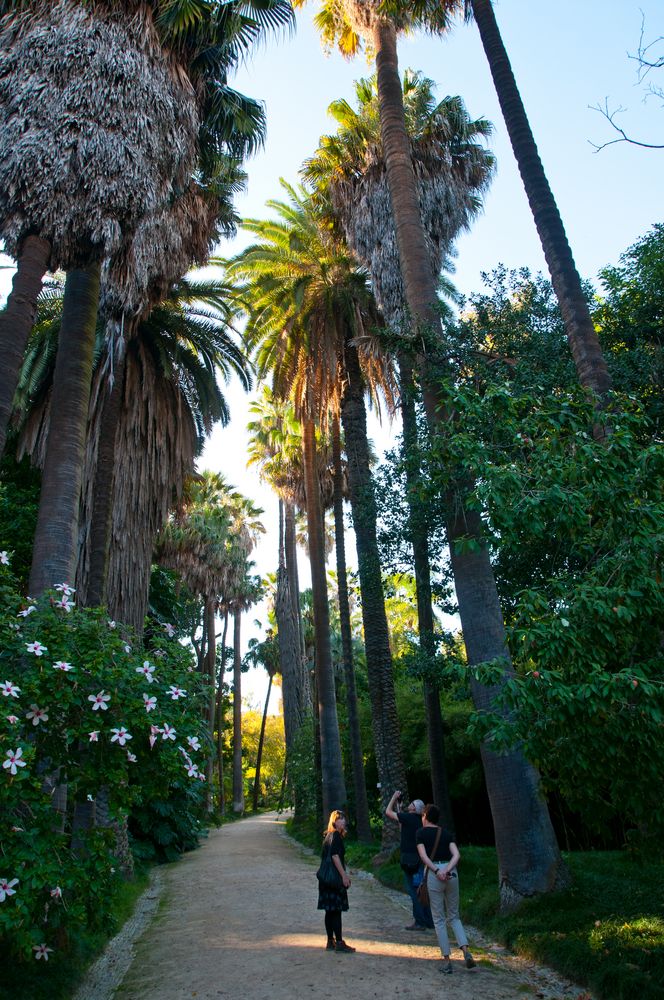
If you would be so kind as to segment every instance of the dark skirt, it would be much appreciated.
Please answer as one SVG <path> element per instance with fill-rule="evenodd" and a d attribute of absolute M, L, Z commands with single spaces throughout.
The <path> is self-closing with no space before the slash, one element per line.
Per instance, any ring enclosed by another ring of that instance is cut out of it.
<path fill-rule="evenodd" d="M 333 911 L 346 911 L 349 909 L 347 889 L 343 887 L 338 889 L 326 887 L 321 887 L 319 883 L 318 905 L 317 906 L 318 910 Z"/>

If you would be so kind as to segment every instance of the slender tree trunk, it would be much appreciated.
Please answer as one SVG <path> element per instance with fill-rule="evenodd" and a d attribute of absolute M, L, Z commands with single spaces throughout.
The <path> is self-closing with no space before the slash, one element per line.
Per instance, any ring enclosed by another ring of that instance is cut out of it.
<path fill-rule="evenodd" d="M 269 700 L 271 691 L 273 677 L 270 672 L 268 686 L 262 719 L 258 745 L 254 783 L 252 801 L 252 809 L 254 813 L 258 810 L 258 800 L 263 749 Z"/>
<path fill-rule="evenodd" d="M 355 803 L 355 816 L 358 839 L 365 843 L 371 843 L 372 839 L 364 768 L 354 664 L 345 550 L 345 530 L 343 512 L 343 473 L 342 468 L 339 417 L 334 415 L 332 436 L 334 473 L 334 507 L 336 560 L 339 606 L 348 722 Z"/>
<path fill-rule="evenodd" d="M 0 458 L 4 452 L 7 429 L 28 338 L 34 324 L 37 308 L 37 303 L 44 275 L 48 267 L 51 253 L 51 245 L 47 240 L 36 236 L 28 236 L 23 242 L 17 262 L 17 269 L 12 281 L 12 290 L 0 315 Z"/>
<path fill-rule="evenodd" d="M 435 642 L 429 555 L 428 528 L 417 498 L 421 473 L 412 363 L 409 357 L 402 352 L 399 357 L 400 385 L 403 438 L 407 486 L 408 530 L 413 552 L 418 614 L 418 629 L 421 651 L 431 662 L 435 655 Z M 445 759 L 443 723 L 438 685 L 426 676 L 423 687 L 433 799 L 441 810 L 444 828 L 452 831 L 455 829 Z"/>
<path fill-rule="evenodd" d="M 496 20 L 491 0 L 472 0 L 472 7 L 511 143 L 550 273 L 581 384 L 602 399 L 611 388 L 611 380 L 590 313 L 559 211 L 547 179 Z"/>
<path fill-rule="evenodd" d="M 368 679 L 372 710 L 372 724 L 375 752 L 381 791 L 382 813 L 387 805 L 395 789 L 407 789 L 405 766 L 403 762 L 394 687 L 393 671 L 376 530 L 376 503 L 370 469 L 363 382 L 356 348 L 348 336 L 344 347 L 346 380 L 341 406 L 341 414 L 345 436 L 350 496 L 357 550 Z M 382 839 L 386 848 L 399 833 L 393 823 L 384 823 Z"/>
<path fill-rule="evenodd" d="M 223 752 L 223 735 L 224 731 L 223 708 L 223 690 L 225 667 L 225 656 L 229 615 L 227 607 L 224 612 L 224 621 L 222 633 L 221 652 L 221 663 L 217 689 L 217 702 L 216 706 L 217 726 L 217 764 L 219 787 L 219 808 L 221 816 L 225 815 L 226 807 L 224 783 Z"/>
<path fill-rule="evenodd" d="M 205 610 L 207 637 L 207 648 L 205 666 L 208 684 L 208 702 L 206 708 L 206 719 L 210 742 L 210 748 L 214 747 L 215 697 L 216 654 L 215 598 L 213 596 L 205 595 Z M 207 795 L 206 806 L 208 814 L 213 811 L 212 794 L 212 782 L 214 758 L 214 753 L 211 748 L 208 758 L 206 769 L 206 783 Z"/>
<path fill-rule="evenodd" d="M 329 611 L 325 570 L 325 555 L 322 517 L 317 469 L 315 427 L 313 420 L 307 418 L 303 425 L 303 459 L 304 463 L 309 546 L 311 573 L 315 639 L 315 674 L 320 736 L 323 813 L 328 814 L 334 809 L 345 808 L 346 794 L 341 754 L 334 677 L 331 653 Z"/>
<path fill-rule="evenodd" d="M 94 482 L 92 518 L 90 530 L 90 564 L 85 599 L 86 606 L 90 607 L 100 605 L 105 602 L 106 575 L 110 542 L 114 471 L 118 421 L 123 396 L 125 349 L 114 373 L 113 384 L 109 388 L 104 400 Z"/>
<path fill-rule="evenodd" d="M 291 599 L 293 603 L 294 614 L 297 622 L 301 661 L 305 670 L 306 656 L 302 618 L 300 606 L 299 578 L 297 558 L 297 551 L 295 517 L 295 506 L 291 503 L 285 502 L 284 512 L 285 524 L 284 530 L 285 540 L 285 563 L 288 574 Z M 311 707 L 311 695 L 308 695 L 309 711 Z M 307 674 L 307 689 L 309 687 Z"/>
<path fill-rule="evenodd" d="M 70 271 L 67 276 L 55 369 L 51 407 L 51 419 L 41 486 L 40 502 L 29 587 L 32 595 L 37 596 L 57 583 L 73 581 L 76 567 L 78 515 L 90 392 L 99 290 L 100 266 L 96 264 L 87 268 Z"/>
<path fill-rule="evenodd" d="M 499 864 L 501 905 L 507 909 L 525 897 L 559 888 L 570 879 L 561 857 L 547 808 L 540 789 L 537 773 L 518 750 L 499 757 L 482 748 L 486 782 L 492 811 Z M 419 205 L 405 124 L 394 27 L 383 20 L 376 26 L 375 43 L 382 142 L 407 302 L 414 321 L 435 331 L 439 323 L 436 313 L 436 288 L 419 214 Z M 483 535 L 480 514 L 465 509 L 466 489 L 460 497 L 450 498 L 450 514 L 446 526 L 465 645 L 469 664 L 501 658 L 506 662 L 506 680 L 511 669 L 495 579 Z M 443 417 L 425 360 L 421 362 L 425 406 L 430 427 L 435 431 Z M 472 689 L 475 705 L 480 711 L 492 703 L 495 692 L 473 683 Z M 462 553 L 457 550 L 457 541 L 470 537 L 474 543 L 472 553 L 465 544 Z"/>
<path fill-rule="evenodd" d="M 242 704 L 241 681 L 241 611 L 237 609 L 234 613 L 234 673 L 233 698 L 233 811 L 241 815 L 244 811 L 244 798 L 242 760 Z"/>

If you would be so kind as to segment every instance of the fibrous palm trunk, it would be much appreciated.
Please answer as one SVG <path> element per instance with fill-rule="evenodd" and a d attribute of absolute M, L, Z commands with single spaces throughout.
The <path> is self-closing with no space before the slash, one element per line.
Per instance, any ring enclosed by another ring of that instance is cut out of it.
<path fill-rule="evenodd" d="M 295 505 L 285 500 L 284 509 L 284 530 L 285 564 L 288 575 L 291 599 L 298 630 L 298 639 L 302 664 L 306 664 L 306 655 L 299 595 L 299 579 L 297 557 L 295 511 Z M 308 698 L 308 710 L 311 710 L 311 694 Z"/>
<path fill-rule="evenodd" d="M 417 500 L 420 475 L 419 445 L 415 401 L 415 390 L 411 359 L 402 351 L 399 358 L 400 391 L 409 516 L 408 531 L 413 552 L 413 557 L 418 615 L 418 631 L 421 651 L 431 662 L 435 655 L 435 643 L 430 570 L 428 528 Z M 445 829 L 455 831 L 445 757 L 443 722 L 438 685 L 427 676 L 423 683 L 423 688 L 433 799 L 440 808 Z"/>
<path fill-rule="evenodd" d="M 260 785 L 260 777 L 267 716 L 269 702 L 273 677 L 272 673 L 270 673 L 262 718 L 258 744 L 254 783 L 252 799 L 252 809 L 255 813 L 258 809 L 258 800 Z"/>
<path fill-rule="evenodd" d="M 395 789 L 407 789 L 406 777 L 401 748 L 391 654 L 376 530 L 376 503 L 370 469 L 363 382 L 356 348 L 348 335 L 344 348 L 346 379 L 341 406 L 341 413 L 346 445 L 350 497 L 356 541 L 362 608 L 374 747 L 381 790 L 381 800 L 383 813 Z M 386 848 L 395 836 L 394 824 L 384 823 L 383 828 L 383 843 Z"/>
<path fill-rule="evenodd" d="M 334 508 L 337 579 L 347 712 L 355 802 L 355 819 L 358 838 L 361 842 L 370 843 L 372 839 L 366 788 L 355 676 L 345 550 L 345 536 L 343 510 L 343 475 L 341 461 L 341 449 L 339 419 L 335 414 L 332 435 L 334 472 Z"/>
<path fill-rule="evenodd" d="M 234 678 L 233 691 L 233 811 L 241 815 L 244 811 L 244 798 L 242 760 L 242 709 L 241 678 L 241 610 L 236 610 L 233 615 L 234 623 L 234 645 L 233 674 Z"/>
<path fill-rule="evenodd" d="M 323 525 L 317 468 L 315 426 L 312 419 L 306 419 L 303 424 L 303 458 L 304 466 L 310 565 L 311 569 L 313 610 L 315 639 L 315 675 L 320 733 L 320 741 L 323 813 L 328 814 L 334 809 L 344 808 L 346 803 L 346 792 L 343 771 L 336 702 L 336 695 L 330 641 L 330 627 L 325 566 L 325 555 Z"/>
<path fill-rule="evenodd" d="M 46 240 L 35 235 L 27 237 L 23 243 L 17 262 L 17 269 L 12 282 L 12 289 L 5 307 L 0 314 L 0 457 L 4 452 L 7 429 L 26 345 L 35 320 L 38 296 L 42 286 L 43 277 L 48 267 L 52 245 Z"/>
<path fill-rule="evenodd" d="M 495 17 L 491 0 L 472 0 L 473 11 L 511 143 L 550 273 L 581 384 L 596 393 L 601 400 L 611 388 L 611 381 L 558 208 L 548 182 Z"/>
<path fill-rule="evenodd" d="M 206 807 L 208 812 L 212 812 L 212 780 L 214 757 L 212 748 L 214 744 L 215 703 L 216 646 L 216 626 L 215 621 L 216 601 L 214 596 L 206 595 L 205 600 L 205 612 L 207 639 L 207 647 L 205 661 L 205 669 L 208 685 L 208 700 L 205 712 L 210 744 L 210 751 L 207 762 L 206 771 Z"/>
<path fill-rule="evenodd" d="M 223 734 L 224 730 L 223 707 L 223 693 L 225 666 L 225 656 L 229 614 L 227 607 L 224 612 L 224 621 L 222 633 L 221 652 L 221 662 L 218 681 L 216 698 L 217 738 L 216 746 L 219 789 L 219 812 L 223 817 L 226 807 L 224 781 L 223 754 Z"/>
<path fill-rule="evenodd" d="M 98 264 L 68 272 L 66 281 L 61 324 L 54 375 L 50 425 L 43 474 L 30 580 L 30 593 L 35 596 L 58 583 L 73 581 L 76 567 L 78 514 L 84 457 L 100 278 L 100 268 Z"/>
<path fill-rule="evenodd" d="M 499 758 L 484 748 L 482 754 L 498 852 L 501 905 L 506 909 L 527 896 L 547 892 L 564 885 L 569 877 L 559 851 L 546 804 L 542 796 L 537 773 L 517 749 Z M 390 22 L 377 22 L 375 40 L 381 133 L 403 278 L 409 310 L 416 323 L 436 329 L 439 322 L 435 311 L 436 289 L 419 214 L 419 206 L 404 117 L 403 102 L 398 67 L 395 28 Z M 451 504 L 446 526 L 460 616 L 469 664 L 502 658 L 506 664 L 505 677 L 511 670 L 503 620 L 494 576 L 478 513 L 465 510 L 464 493 Z M 420 365 L 427 418 L 433 431 L 443 418 L 425 361 Z M 493 701 L 494 692 L 474 683 L 472 688 L 475 705 L 480 711 Z M 473 552 L 465 544 L 463 555 L 457 551 L 457 541 L 471 537 Z"/>

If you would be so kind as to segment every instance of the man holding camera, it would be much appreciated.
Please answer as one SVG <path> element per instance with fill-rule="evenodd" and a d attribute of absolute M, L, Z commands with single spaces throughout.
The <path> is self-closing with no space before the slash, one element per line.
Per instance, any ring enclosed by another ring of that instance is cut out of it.
<path fill-rule="evenodd" d="M 404 811 L 400 791 L 395 791 L 386 808 L 385 815 L 390 819 L 400 824 L 400 861 L 404 876 L 404 883 L 412 904 L 413 922 L 404 929 L 412 931 L 425 930 L 434 926 L 430 909 L 422 905 L 417 896 L 416 888 L 422 878 L 422 867 L 416 844 L 416 833 L 422 826 L 422 816 L 425 806 L 423 800 L 417 799 L 410 802 Z"/>

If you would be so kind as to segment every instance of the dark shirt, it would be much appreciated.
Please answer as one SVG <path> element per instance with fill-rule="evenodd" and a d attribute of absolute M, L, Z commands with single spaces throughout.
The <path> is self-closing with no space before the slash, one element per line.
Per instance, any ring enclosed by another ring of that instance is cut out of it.
<path fill-rule="evenodd" d="M 345 847 L 343 838 L 339 832 L 335 830 L 331 835 L 327 834 L 324 839 L 323 844 L 323 857 L 326 849 L 329 849 L 330 858 L 334 855 L 338 855 L 340 859 L 342 866 L 344 865 Z"/>
<path fill-rule="evenodd" d="M 450 846 L 454 839 L 452 834 L 443 829 L 441 833 L 435 856 L 432 854 L 436 837 L 439 828 L 435 826 L 429 826 L 418 831 L 416 835 L 416 842 L 424 845 L 427 855 L 431 861 L 446 863 L 450 861 L 452 856 Z"/>
<path fill-rule="evenodd" d="M 416 813 L 408 812 L 398 812 L 397 816 L 400 826 L 401 838 L 400 842 L 401 864 L 416 870 L 419 866 L 420 861 L 416 845 L 416 835 L 422 826 L 421 816 Z"/>

